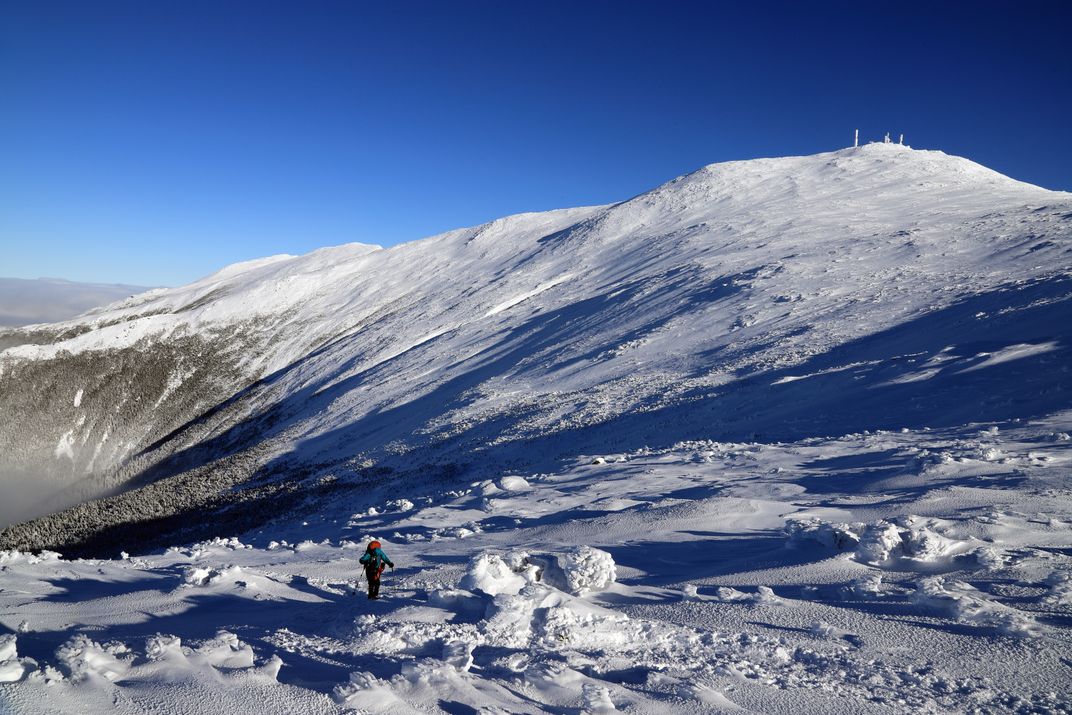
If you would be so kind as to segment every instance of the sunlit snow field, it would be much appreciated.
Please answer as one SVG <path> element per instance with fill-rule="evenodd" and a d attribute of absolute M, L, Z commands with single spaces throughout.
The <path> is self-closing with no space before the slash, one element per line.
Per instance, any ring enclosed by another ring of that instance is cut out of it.
<path fill-rule="evenodd" d="M 390 500 L 386 484 L 356 512 L 336 508 L 306 522 L 127 559 L 59 562 L 54 555 L 4 554 L 0 608 L 19 657 L 3 666 L 7 680 L 31 670 L 30 678 L 2 692 L 17 712 L 149 711 L 162 705 L 170 712 L 203 712 L 207 690 L 219 712 L 246 712 L 254 701 L 262 712 L 474 712 L 728 711 L 738 707 L 758 712 L 1065 711 L 1072 644 L 1072 514 L 1069 509 L 1069 435 L 1042 424 L 975 425 L 971 431 L 882 432 L 773 444 L 698 442 L 626 454 L 586 455 L 562 472 L 479 482 L 453 492 Z M 368 538 L 378 537 L 399 568 L 385 575 L 384 600 L 368 602 L 358 559 Z M 583 544 L 606 552 L 613 561 L 613 584 L 604 564 L 566 563 L 576 583 L 533 577 Z"/>

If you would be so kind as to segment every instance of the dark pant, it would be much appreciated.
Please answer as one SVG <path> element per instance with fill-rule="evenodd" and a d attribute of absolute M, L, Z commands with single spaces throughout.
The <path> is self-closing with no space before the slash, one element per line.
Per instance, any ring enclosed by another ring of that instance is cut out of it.
<path fill-rule="evenodd" d="M 366 568 L 366 575 L 368 583 L 368 598 L 373 599 L 378 598 L 380 585 L 380 574 L 378 569 L 372 568 Z"/>

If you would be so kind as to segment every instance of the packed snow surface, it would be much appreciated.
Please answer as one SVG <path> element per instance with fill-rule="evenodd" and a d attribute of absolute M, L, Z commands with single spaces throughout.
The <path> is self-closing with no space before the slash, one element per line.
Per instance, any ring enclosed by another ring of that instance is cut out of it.
<path fill-rule="evenodd" d="M 817 155 L 713 165 L 619 204 L 516 216 L 389 249 L 356 244 L 235 265 L 187 287 L 149 292 L 67 324 L 0 335 L 0 398 L 42 405 L 40 414 L 0 428 L 0 452 L 15 471 L 52 463 L 54 485 L 106 485 L 108 498 L 1 532 L 0 571 L 0 712 L 641 713 L 1072 713 L 1072 359 L 1072 197 L 1013 181 L 963 159 L 890 144 Z M 375 537 L 398 567 L 385 573 L 381 600 L 367 600 L 359 556 Z M 83 558 L 62 555 L 41 546 L 69 543 Z"/>
<path fill-rule="evenodd" d="M 380 485 L 361 503 L 337 505 L 305 523 L 284 521 L 253 533 L 114 560 L 61 560 L 54 554 L 0 553 L 0 681 L 0 696 L 11 712 L 151 711 L 216 712 L 346 712 L 526 712 L 873 712 L 1068 712 L 1072 552 L 1068 449 L 1040 423 L 989 431 L 882 432 L 787 443 L 694 443 L 613 455 L 602 465 L 582 455 L 556 473 L 532 474 L 529 490 L 486 494 L 484 481 L 418 498 L 404 510 L 390 503 L 391 484 Z M 374 536 L 398 567 L 385 574 L 382 600 L 367 601 L 358 558 Z M 998 443 L 1006 456 L 997 464 L 976 458 L 980 449 Z M 933 458 L 947 465 L 941 479 L 921 480 Z"/>

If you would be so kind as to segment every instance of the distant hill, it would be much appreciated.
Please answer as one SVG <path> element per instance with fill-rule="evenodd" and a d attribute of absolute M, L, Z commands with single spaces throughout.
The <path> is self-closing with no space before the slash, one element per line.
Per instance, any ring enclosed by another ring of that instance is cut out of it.
<path fill-rule="evenodd" d="M 13 327 L 39 323 L 47 323 L 70 319 L 91 309 L 117 301 L 148 290 L 140 286 L 112 284 L 81 283 L 49 278 L 32 279 L 0 278 L 0 326 Z"/>

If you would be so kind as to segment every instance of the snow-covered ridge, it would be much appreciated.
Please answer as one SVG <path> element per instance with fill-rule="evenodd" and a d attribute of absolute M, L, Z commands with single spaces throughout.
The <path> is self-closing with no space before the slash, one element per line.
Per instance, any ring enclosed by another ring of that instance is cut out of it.
<path fill-rule="evenodd" d="M 58 483 L 78 485 L 69 499 L 130 483 L 146 484 L 226 459 L 244 465 L 213 490 L 318 464 L 314 471 L 338 479 L 340 463 L 396 469 L 428 459 L 450 473 L 550 458 L 605 426 L 626 443 L 649 439 L 667 419 L 676 438 L 768 432 L 785 436 L 808 434 L 820 420 L 829 434 L 874 425 L 886 389 L 923 391 L 912 404 L 935 403 L 929 420 L 951 420 L 972 380 L 1067 358 L 1068 343 L 1058 317 L 1067 314 L 1070 196 L 1011 180 L 960 157 L 877 144 L 820 155 L 713 164 L 618 204 L 513 216 L 386 249 L 356 244 L 235 265 L 185 287 L 151 292 L 39 333 L 0 353 L 0 375 L 8 408 L 36 418 L 0 429 L 6 473 L 51 472 Z M 1065 388 L 1034 375 L 1031 388 L 1048 392 L 1038 409 L 1061 407 L 1067 399 Z M 1014 345 L 1053 345 L 999 364 L 977 356 L 1012 353 Z M 760 392 L 776 387 L 794 395 L 793 402 L 765 402 Z M 939 398 L 929 395 L 956 368 L 962 380 Z M 835 402 L 832 386 L 860 397 L 847 403 Z"/>
<path fill-rule="evenodd" d="M 127 345 L 149 335 L 170 332 L 187 325 L 245 320 L 254 315 L 278 315 L 297 310 L 306 321 L 354 306 L 360 283 L 345 291 L 349 281 L 370 281 L 361 298 L 375 297 L 375 290 L 394 285 L 402 276 L 378 276 L 385 270 L 402 274 L 413 271 L 406 265 L 439 252 L 440 264 L 457 256 L 450 253 L 475 241 L 494 250 L 504 236 L 514 248 L 595 215 L 604 233 L 618 237 L 669 218 L 678 224 L 709 217 L 713 209 L 744 205 L 754 217 L 812 206 L 817 200 L 849 199 L 864 191 L 941 192 L 948 198 L 985 191 L 998 192 L 997 200 L 1039 193 L 1039 188 L 1011 179 L 965 159 L 940 152 L 915 150 L 896 144 L 876 144 L 812 156 L 726 162 L 710 165 L 618 205 L 511 216 L 471 229 L 455 231 L 388 249 L 357 243 L 321 249 L 302 256 L 279 255 L 234 264 L 187 286 L 152 291 L 96 312 L 91 321 L 77 320 L 105 332 L 89 332 L 51 346 L 24 346 L 8 353 L 10 357 L 49 357 L 59 350 L 108 349 Z M 108 331 L 107 327 L 142 316 L 136 330 Z M 850 178 L 852 187 L 838 186 Z"/>

